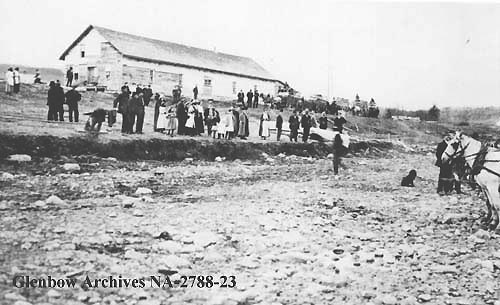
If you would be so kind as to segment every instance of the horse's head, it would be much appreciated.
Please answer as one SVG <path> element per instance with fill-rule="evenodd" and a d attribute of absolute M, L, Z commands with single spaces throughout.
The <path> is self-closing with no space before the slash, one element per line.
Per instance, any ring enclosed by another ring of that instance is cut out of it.
<path fill-rule="evenodd" d="M 448 163 L 459 157 L 464 155 L 465 150 L 468 146 L 463 144 L 464 138 L 461 132 L 457 132 L 453 137 L 445 139 L 446 143 L 448 144 L 446 148 L 441 157 L 442 164 L 443 163 Z"/>

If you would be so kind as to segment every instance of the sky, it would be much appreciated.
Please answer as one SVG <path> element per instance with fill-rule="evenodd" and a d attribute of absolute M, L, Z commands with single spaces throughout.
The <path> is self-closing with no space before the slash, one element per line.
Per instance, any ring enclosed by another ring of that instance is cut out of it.
<path fill-rule="evenodd" d="M 315 94 L 353 99 L 357 93 L 364 100 L 374 99 L 379 105 L 411 109 L 430 108 L 434 103 L 440 107 L 453 106 L 500 106 L 500 2 L 375 2 L 367 1 L 343 2 L 316 0 L 265 1 L 261 0 L 185 0 L 181 1 L 91 0 L 80 1 L 64 0 L 0 0 L 0 9 L 3 13 L 0 19 L 0 63 L 22 64 L 45 67 L 62 67 L 59 56 L 89 24 L 97 25 L 124 32 L 253 58 L 278 79 L 286 81 L 305 96 Z"/>

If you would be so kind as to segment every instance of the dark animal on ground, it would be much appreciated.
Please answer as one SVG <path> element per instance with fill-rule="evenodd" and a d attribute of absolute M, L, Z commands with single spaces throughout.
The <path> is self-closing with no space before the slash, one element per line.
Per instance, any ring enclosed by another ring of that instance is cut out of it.
<path fill-rule="evenodd" d="M 413 170 L 410 170 L 408 175 L 404 177 L 403 178 L 401 182 L 401 186 L 408 187 L 414 187 L 414 179 L 416 178 L 417 174 L 416 170 L 412 169 Z"/>

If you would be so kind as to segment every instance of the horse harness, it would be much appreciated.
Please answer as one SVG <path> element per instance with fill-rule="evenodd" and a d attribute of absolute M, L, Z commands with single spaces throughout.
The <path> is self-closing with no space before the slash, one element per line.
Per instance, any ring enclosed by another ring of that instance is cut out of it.
<path fill-rule="evenodd" d="M 500 177 L 500 173 L 498 173 L 484 166 L 485 163 L 490 162 L 500 162 L 500 160 L 487 160 L 486 158 L 489 148 L 490 147 L 484 144 L 481 144 L 481 148 L 480 148 L 479 152 L 461 157 L 465 160 L 470 157 L 475 157 L 470 173 L 473 177 L 479 174 L 481 170 L 484 170 L 499 177 Z M 452 155 L 445 153 L 450 159 L 454 159 L 459 155 L 464 153 L 466 148 L 469 146 L 470 142 L 463 146 L 461 140 L 457 143 L 453 143 L 459 145 L 461 149 L 458 151 L 458 145 L 455 151 Z"/>

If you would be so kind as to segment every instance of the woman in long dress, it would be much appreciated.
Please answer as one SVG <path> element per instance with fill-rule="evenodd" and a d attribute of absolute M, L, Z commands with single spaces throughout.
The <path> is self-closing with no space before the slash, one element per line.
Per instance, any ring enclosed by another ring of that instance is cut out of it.
<path fill-rule="evenodd" d="M 225 132 L 225 138 L 227 139 L 231 139 L 232 136 L 234 131 L 234 117 L 233 110 L 231 109 L 229 109 L 225 116 L 223 121 Z"/>
<path fill-rule="evenodd" d="M 166 102 L 165 98 L 161 98 L 160 102 L 159 100 L 158 116 L 156 124 L 156 130 L 159 132 L 164 132 L 166 128 L 167 123 L 166 114 L 167 116 L 167 111 Z"/>
<path fill-rule="evenodd" d="M 265 140 L 268 137 L 270 137 L 270 116 L 268 110 L 266 109 L 262 114 L 260 118 L 259 136 L 263 139 Z"/>
<path fill-rule="evenodd" d="M 188 135 L 194 136 L 196 132 L 195 126 L 196 127 L 195 121 L 196 115 L 196 108 L 194 104 L 192 103 L 190 104 L 189 104 L 187 113 L 188 117 L 185 125 L 187 132 Z"/>

